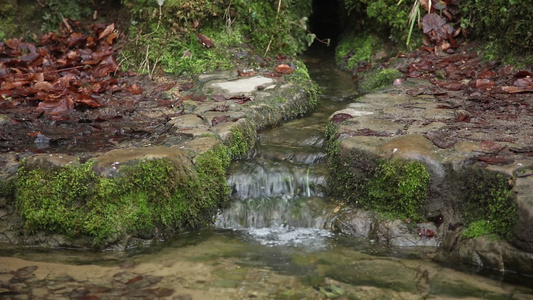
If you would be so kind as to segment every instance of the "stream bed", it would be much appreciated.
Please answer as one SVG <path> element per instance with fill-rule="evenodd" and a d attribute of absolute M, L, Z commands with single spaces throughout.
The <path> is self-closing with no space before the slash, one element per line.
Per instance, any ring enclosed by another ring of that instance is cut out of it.
<path fill-rule="evenodd" d="M 191 233 L 146 249 L 133 249 L 124 253 L 79 251 L 64 249 L 51 250 L 31 249 L 0 249 L 0 299 L 152 299 L 156 298 L 177 299 L 456 299 L 533 299 L 533 278 L 514 277 L 494 271 L 447 265 L 434 262 L 435 250 L 431 248 L 392 248 L 367 240 L 339 235 L 326 230 L 332 221 L 329 213 L 335 210 L 335 202 L 325 196 L 328 171 L 323 147 L 325 126 L 331 113 L 342 108 L 357 97 L 357 89 L 349 75 L 335 68 L 334 63 L 316 55 L 304 58 L 313 78 L 323 89 L 322 103 L 313 113 L 261 133 L 256 153 L 253 158 L 234 162 L 230 168 L 228 182 L 232 190 L 232 203 L 218 214 L 213 228 Z"/>

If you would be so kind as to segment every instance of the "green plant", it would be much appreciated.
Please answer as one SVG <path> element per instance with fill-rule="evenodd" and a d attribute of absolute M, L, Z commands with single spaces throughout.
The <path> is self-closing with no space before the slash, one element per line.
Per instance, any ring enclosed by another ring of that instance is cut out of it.
<path fill-rule="evenodd" d="M 58 30 L 59 26 L 63 20 L 63 18 L 70 18 L 74 20 L 78 20 L 90 14 L 91 12 L 88 1 L 86 0 L 60 1 L 62 0 L 49 0 L 41 2 L 44 6 L 42 12 L 42 20 L 41 31 L 45 32 L 54 31 Z"/>
<path fill-rule="evenodd" d="M 533 32 L 531 29 L 531 15 L 533 15 L 533 6 L 524 4 L 523 2 L 516 0 L 489 0 L 485 1 L 475 0 L 466 0 L 461 2 L 460 9 L 463 14 L 462 18 L 466 21 L 461 24 L 468 27 L 471 32 L 479 38 L 494 42 L 493 46 L 500 55 L 510 51 L 516 53 L 529 53 L 533 48 Z"/>

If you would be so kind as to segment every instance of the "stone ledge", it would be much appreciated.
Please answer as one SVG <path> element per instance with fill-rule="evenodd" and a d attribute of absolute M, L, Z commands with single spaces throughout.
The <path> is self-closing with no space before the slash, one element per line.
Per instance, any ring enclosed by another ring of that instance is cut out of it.
<path fill-rule="evenodd" d="M 332 114 L 330 120 L 336 134 L 327 143 L 338 143 L 338 155 L 342 157 L 355 150 L 377 157 L 388 159 L 416 160 L 423 163 L 432 176 L 431 190 L 433 202 L 426 205 L 426 217 L 443 216 L 443 222 L 436 228 L 434 239 L 439 243 L 447 241 L 448 236 L 457 232 L 447 229 L 463 222 L 450 198 L 459 193 L 463 186 L 449 186 L 448 182 L 454 173 L 472 169 L 480 169 L 505 174 L 513 188 L 517 210 L 517 220 L 513 230 L 512 246 L 501 240 L 501 245 L 492 247 L 488 250 L 474 239 L 462 239 L 460 245 L 454 244 L 453 255 L 464 255 L 465 259 L 472 263 L 471 254 L 482 248 L 489 252 L 495 249 L 502 252 L 504 261 L 510 261 L 505 265 L 514 270 L 533 273 L 531 268 L 522 266 L 516 261 L 527 262 L 531 265 L 533 261 L 533 176 L 526 171 L 523 176 L 517 173 L 533 169 L 533 159 L 519 149 L 528 149 L 533 143 L 533 129 L 522 128 L 515 131 L 498 133 L 495 129 L 499 126 L 509 127 L 513 121 L 495 120 L 494 131 L 473 123 L 459 123 L 458 115 L 468 113 L 458 109 L 443 109 L 436 97 L 424 95 L 414 97 L 407 95 L 406 91 L 414 86 L 428 84 L 423 81 L 408 79 L 405 86 L 397 86 L 360 97 L 346 108 Z M 355 213 L 352 220 L 343 215 L 343 225 L 338 228 L 343 233 L 359 235 L 362 219 Z M 484 261 L 482 265 L 498 269 L 498 260 L 485 258 L 492 255 L 486 255 L 476 261 Z M 459 225 L 458 232 L 465 228 Z M 510 136 L 514 142 L 508 142 Z M 452 246 L 444 244 L 444 248 Z"/>

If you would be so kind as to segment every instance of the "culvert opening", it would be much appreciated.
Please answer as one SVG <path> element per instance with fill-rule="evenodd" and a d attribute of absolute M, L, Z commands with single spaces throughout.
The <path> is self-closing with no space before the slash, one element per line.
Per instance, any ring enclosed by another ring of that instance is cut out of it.
<path fill-rule="evenodd" d="M 339 1 L 337 0 L 313 0 L 313 12 L 310 17 L 309 21 L 310 27 L 310 31 L 316 35 L 317 39 L 324 40 L 330 39 L 330 47 L 335 47 L 337 43 L 342 30 Z M 313 46 L 325 46 L 325 44 L 318 41 L 314 41 Z"/>

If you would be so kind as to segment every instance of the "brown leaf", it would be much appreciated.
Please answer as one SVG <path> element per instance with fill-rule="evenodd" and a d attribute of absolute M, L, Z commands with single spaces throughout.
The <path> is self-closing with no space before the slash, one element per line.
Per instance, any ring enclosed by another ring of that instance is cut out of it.
<path fill-rule="evenodd" d="M 107 25 L 105 29 L 98 35 L 98 40 L 100 40 L 111 34 L 115 29 L 115 25 L 116 24 L 112 23 L 108 25 Z"/>
<path fill-rule="evenodd" d="M 216 94 L 212 96 L 212 100 L 216 102 L 221 102 L 226 100 L 226 98 L 222 95 L 220 94 Z"/>
<path fill-rule="evenodd" d="M 115 32 L 112 33 L 108 36 L 106 40 L 109 45 L 113 44 L 113 41 L 118 38 L 118 34 Z"/>
<path fill-rule="evenodd" d="M 75 46 L 81 42 L 83 40 L 84 40 L 83 34 L 78 32 L 74 32 L 70 34 L 67 39 L 67 45 L 70 49 L 71 48 Z"/>
<path fill-rule="evenodd" d="M 518 93 L 533 92 L 533 87 L 524 87 L 506 86 L 502 86 L 501 89 L 506 92 L 512 94 Z"/>
<path fill-rule="evenodd" d="M 214 126 L 223 123 L 229 122 L 228 121 L 228 116 L 216 116 L 215 118 L 214 116 L 211 122 L 213 127 Z"/>
<path fill-rule="evenodd" d="M 289 66 L 285 64 L 280 64 L 275 68 L 276 72 L 283 74 L 291 74 L 294 70 Z"/>
<path fill-rule="evenodd" d="M 196 35 L 198 40 L 201 44 L 207 48 L 211 48 L 214 47 L 214 43 L 206 36 L 197 32 L 196 31 Z"/>
<path fill-rule="evenodd" d="M 118 64 L 113 56 L 108 56 L 106 59 L 100 62 L 94 72 L 95 77 L 104 77 L 111 73 L 118 71 Z"/>
<path fill-rule="evenodd" d="M 47 101 L 39 103 L 39 104 L 36 110 L 38 112 L 43 112 L 47 114 L 54 115 L 67 114 L 71 112 L 74 108 L 74 101 L 69 97 L 63 97 L 58 101 Z"/>
<path fill-rule="evenodd" d="M 102 106 L 101 104 L 96 101 L 96 100 L 87 95 L 79 95 L 76 99 L 76 104 L 83 104 L 89 107 L 93 108 L 97 108 Z"/>
<path fill-rule="evenodd" d="M 229 106 L 227 105 L 219 105 L 211 109 L 210 110 L 210 111 L 225 112 L 229 110 Z"/>
<path fill-rule="evenodd" d="M 353 118 L 353 116 L 349 114 L 343 113 L 338 113 L 333 116 L 331 121 L 335 124 L 338 124 L 344 122 L 345 120 Z"/>
<path fill-rule="evenodd" d="M 457 116 L 456 121 L 459 122 L 468 122 L 466 123 L 470 122 L 470 116 L 469 114 L 460 112 Z"/>
<path fill-rule="evenodd" d="M 433 83 L 438 86 L 449 90 L 456 91 L 462 90 L 464 88 L 464 84 L 462 82 L 458 81 L 443 81 L 435 80 Z"/>
<path fill-rule="evenodd" d="M 435 42 L 439 42 L 447 38 L 449 34 L 453 34 L 453 29 L 447 24 L 445 19 L 435 13 L 429 13 L 424 16 L 422 20 L 422 24 L 423 32 L 429 36 L 431 40 Z"/>
<path fill-rule="evenodd" d="M 492 81 L 488 79 L 477 79 L 475 82 L 476 88 L 482 90 L 490 90 L 494 87 L 495 83 Z"/>
<path fill-rule="evenodd" d="M 244 77 L 250 77 L 256 75 L 256 72 L 252 70 L 248 71 L 244 71 L 238 70 L 238 72 L 239 76 Z"/>
<path fill-rule="evenodd" d="M 132 84 L 132 85 L 126 88 L 126 90 L 135 95 L 141 94 L 142 93 L 142 89 L 139 85 L 135 84 Z"/>

